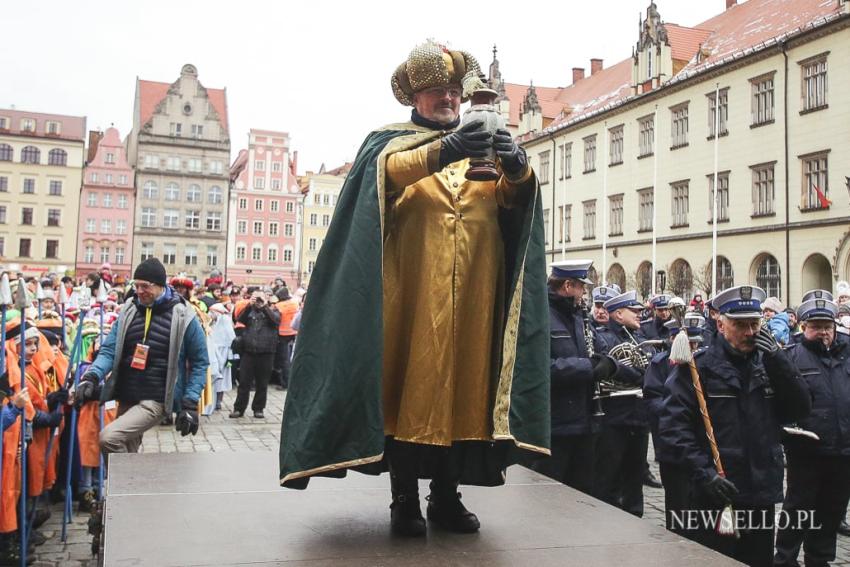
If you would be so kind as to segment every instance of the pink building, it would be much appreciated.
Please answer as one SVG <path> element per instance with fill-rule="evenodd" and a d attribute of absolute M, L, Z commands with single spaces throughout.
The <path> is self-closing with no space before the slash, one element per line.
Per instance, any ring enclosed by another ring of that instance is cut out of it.
<path fill-rule="evenodd" d="M 300 192 L 296 177 L 297 152 L 290 155 L 288 133 L 253 129 L 249 133 L 249 147 L 240 151 L 231 168 L 231 185 L 228 230 L 227 279 L 240 284 L 267 284 L 281 276 L 291 288 L 297 278 L 297 215 Z"/>
<path fill-rule="evenodd" d="M 76 265 L 76 275 L 82 279 L 89 272 L 98 271 L 104 263 L 110 264 L 114 276 L 131 277 L 131 270 L 135 194 L 133 169 L 128 164 L 124 148 L 117 129 L 109 128 L 98 142 L 94 157 L 84 169 L 80 205 Z"/>

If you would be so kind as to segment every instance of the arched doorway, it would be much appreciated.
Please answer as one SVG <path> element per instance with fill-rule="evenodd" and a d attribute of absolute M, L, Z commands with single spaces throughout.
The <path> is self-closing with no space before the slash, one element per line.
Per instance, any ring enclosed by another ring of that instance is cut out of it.
<path fill-rule="evenodd" d="M 606 280 L 607 284 L 617 284 L 624 293 L 626 290 L 626 276 L 623 267 L 618 263 L 614 263 L 609 267 Z"/>
<path fill-rule="evenodd" d="M 679 258 L 670 265 L 667 276 L 667 287 L 673 294 L 682 298 L 686 303 L 690 301 L 693 295 L 693 273 L 690 265 L 686 260 Z"/>
<path fill-rule="evenodd" d="M 592 286 L 597 287 L 599 284 L 599 279 L 598 274 L 595 267 L 591 266 L 588 270 L 587 274 L 587 278 L 593 282 Z"/>
<path fill-rule="evenodd" d="M 731 263 L 725 256 L 717 256 L 717 272 L 716 276 L 717 282 L 717 290 L 712 293 L 715 294 L 731 287 L 734 285 L 734 275 Z"/>
<path fill-rule="evenodd" d="M 808 257 L 803 264 L 802 271 L 802 291 L 805 292 L 814 289 L 822 289 L 831 291 L 833 287 L 833 276 L 832 267 L 828 259 L 821 254 L 815 253 Z"/>
<path fill-rule="evenodd" d="M 767 253 L 763 253 L 754 260 L 751 270 L 751 281 L 755 280 L 757 286 L 763 289 L 766 293 L 768 297 L 774 297 L 781 298 L 782 289 L 781 282 L 781 271 L 780 266 L 776 258 L 772 255 Z"/>
<path fill-rule="evenodd" d="M 643 261 L 638 267 L 636 274 L 636 287 L 639 295 L 644 299 L 648 298 L 653 294 L 652 285 L 652 275 L 653 269 L 652 264 L 648 261 Z"/>

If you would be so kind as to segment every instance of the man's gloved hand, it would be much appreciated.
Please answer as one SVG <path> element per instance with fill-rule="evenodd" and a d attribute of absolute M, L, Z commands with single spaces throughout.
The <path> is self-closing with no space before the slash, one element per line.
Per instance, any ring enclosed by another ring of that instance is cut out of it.
<path fill-rule="evenodd" d="M 780 350 L 780 346 L 768 327 L 763 326 L 756 335 L 754 339 L 756 348 L 767 355 L 774 354 Z"/>
<path fill-rule="evenodd" d="M 527 164 L 527 158 L 524 150 L 517 145 L 513 140 L 510 133 L 507 130 L 499 128 L 493 137 L 493 146 L 501 163 L 502 170 L 510 175 L 516 175 L 521 173 L 525 168 Z"/>
<path fill-rule="evenodd" d="M 715 474 L 711 479 L 703 484 L 703 487 L 709 495 L 719 503 L 728 504 L 732 502 L 732 497 L 740 493 L 734 483 L 719 475 Z"/>
<path fill-rule="evenodd" d="M 68 390 L 64 388 L 60 388 L 58 391 L 52 392 L 47 395 L 46 400 L 48 407 L 49 411 L 53 412 L 52 411 L 61 405 L 65 404 L 67 402 L 69 395 Z"/>
<path fill-rule="evenodd" d="M 483 121 L 477 120 L 464 125 L 459 129 L 446 136 L 442 139 L 439 164 L 441 170 L 449 164 L 467 158 L 479 158 L 486 157 L 488 152 L 492 145 L 492 137 L 490 133 L 482 129 L 484 125 Z"/>
<path fill-rule="evenodd" d="M 32 425 L 33 429 L 54 428 L 58 427 L 60 425 L 62 418 L 62 412 L 44 412 L 37 409 L 35 415 L 32 421 Z"/>
<path fill-rule="evenodd" d="M 184 437 L 190 434 L 195 435 L 199 427 L 199 418 L 197 410 L 198 402 L 185 399 L 182 402 L 182 408 L 175 421 L 175 427 Z"/>
<path fill-rule="evenodd" d="M 98 384 L 99 380 L 97 376 L 93 373 L 86 373 L 80 380 L 75 391 L 75 406 L 78 410 L 84 403 L 97 399 Z"/>
<path fill-rule="evenodd" d="M 48 414 L 48 427 L 53 428 L 58 428 L 62 421 L 63 417 L 63 413 L 60 411 L 53 411 Z"/>
<path fill-rule="evenodd" d="M 615 361 L 610 356 L 596 353 L 591 358 L 591 362 L 593 369 L 593 379 L 597 382 L 611 377 L 615 375 L 617 370 L 617 366 Z"/>

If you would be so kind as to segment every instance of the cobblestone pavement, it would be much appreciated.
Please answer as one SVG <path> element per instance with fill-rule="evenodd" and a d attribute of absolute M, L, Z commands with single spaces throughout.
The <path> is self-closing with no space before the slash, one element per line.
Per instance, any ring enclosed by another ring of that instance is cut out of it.
<path fill-rule="evenodd" d="M 235 390 L 225 396 L 223 409 L 208 417 L 203 417 L 200 431 L 196 436 L 180 437 L 172 426 L 159 426 L 145 434 L 142 451 L 148 452 L 267 451 L 278 451 L 280 436 L 280 425 L 285 393 L 270 387 L 265 419 L 254 419 L 249 411 L 244 418 L 230 420 L 227 416 L 235 398 Z M 53 506 L 52 516 L 40 530 L 49 540 L 35 550 L 36 566 L 48 567 L 94 567 L 98 564 L 92 558 L 90 547 L 91 539 L 87 532 L 87 515 L 76 515 L 68 528 L 67 544 L 60 541 L 62 512 L 61 503 Z M 644 487 L 645 509 L 644 520 L 664 525 L 663 490 Z M 839 536 L 837 561 L 832 565 L 842 567 L 850 567 L 850 538 Z M 656 463 L 651 463 L 654 474 L 658 476 Z"/>

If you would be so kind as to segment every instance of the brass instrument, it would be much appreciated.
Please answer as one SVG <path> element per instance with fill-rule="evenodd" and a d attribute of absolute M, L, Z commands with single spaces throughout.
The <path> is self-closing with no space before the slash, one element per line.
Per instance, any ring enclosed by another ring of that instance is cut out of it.
<path fill-rule="evenodd" d="M 651 360 L 651 354 L 642 349 L 647 346 L 654 346 L 663 344 L 663 340 L 648 340 L 638 343 L 632 334 L 624 328 L 631 341 L 618 344 L 607 353 L 610 356 L 623 366 L 635 368 L 641 372 L 645 372 Z M 636 385 L 613 380 L 603 380 L 600 384 L 604 397 L 630 396 L 643 397 L 642 387 L 635 388 Z"/>
<path fill-rule="evenodd" d="M 587 307 L 586 303 L 582 302 L 583 320 L 583 326 L 584 336 L 588 358 L 593 358 L 594 354 L 593 335 L 590 327 L 591 315 Z M 602 395 L 601 387 L 599 382 L 594 381 L 594 393 L 593 397 L 594 403 L 594 417 L 602 417 L 606 413 L 603 411 L 600 399 Z"/>

